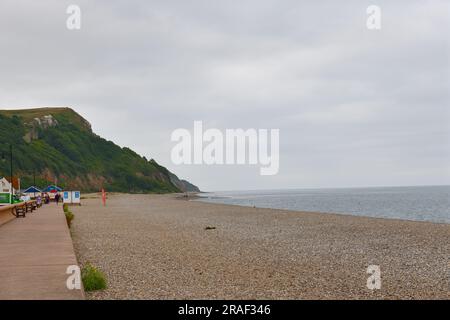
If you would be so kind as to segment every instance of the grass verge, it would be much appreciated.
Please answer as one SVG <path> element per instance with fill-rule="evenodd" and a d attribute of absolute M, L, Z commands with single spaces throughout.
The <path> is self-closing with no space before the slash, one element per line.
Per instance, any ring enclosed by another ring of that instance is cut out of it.
<path fill-rule="evenodd" d="M 72 221 L 74 218 L 74 214 L 72 212 L 68 211 L 66 212 L 65 213 L 66 219 L 69 229 L 71 226 Z"/>
<path fill-rule="evenodd" d="M 90 292 L 88 291 L 92 291 L 106 289 L 107 285 L 107 283 L 105 275 L 100 270 L 88 263 L 83 268 L 81 272 L 82 281 L 84 286 L 85 291 Z"/>

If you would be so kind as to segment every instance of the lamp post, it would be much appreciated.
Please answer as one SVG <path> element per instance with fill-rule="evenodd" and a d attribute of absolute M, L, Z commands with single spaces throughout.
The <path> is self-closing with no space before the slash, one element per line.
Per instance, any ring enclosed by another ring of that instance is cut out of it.
<path fill-rule="evenodd" d="M 13 148 L 11 143 L 10 146 L 10 166 L 11 184 L 11 205 L 13 202 Z"/>
<path fill-rule="evenodd" d="M 11 143 L 10 146 L 10 202 L 12 205 L 13 201 L 13 163 L 13 148 Z M 6 162 L 6 158 L 4 154 L 2 154 L 2 161 L 5 162 Z"/>
<path fill-rule="evenodd" d="M 33 187 L 35 190 L 36 186 L 36 178 L 35 171 L 33 168 Z M 36 198 L 36 193 L 34 190 L 33 195 L 33 197 Z"/>

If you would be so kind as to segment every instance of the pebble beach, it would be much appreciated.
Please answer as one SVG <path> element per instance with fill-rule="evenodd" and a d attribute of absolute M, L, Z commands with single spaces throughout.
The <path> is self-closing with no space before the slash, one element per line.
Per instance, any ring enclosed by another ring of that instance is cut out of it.
<path fill-rule="evenodd" d="M 89 262 L 101 269 L 109 280 L 107 290 L 86 293 L 87 299 L 450 299 L 450 225 L 446 224 L 360 217 L 334 214 L 299 212 L 205 203 L 187 200 L 177 195 L 146 195 L 110 194 L 104 208 L 98 195 L 90 195 L 82 200 L 83 205 L 73 207 L 74 219 L 71 231 L 78 262 L 83 265 Z M 373 290 L 367 288 L 367 268 L 371 265 L 379 266 L 381 271 L 381 288 Z"/>

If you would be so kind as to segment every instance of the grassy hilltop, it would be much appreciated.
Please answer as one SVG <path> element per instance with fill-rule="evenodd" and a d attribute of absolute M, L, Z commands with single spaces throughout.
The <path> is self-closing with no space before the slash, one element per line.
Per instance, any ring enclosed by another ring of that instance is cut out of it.
<path fill-rule="evenodd" d="M 70 108 L 40 108 L 38 109 L 10 110 L 0 110 L 0 156 L 5 155 L 6 161 L 0 161 L 0 176 L 9 176 L 9 143 L 13 143 L 14 153 L 14 176 L 19 176 L 24 187 L 33 184 L 33 175 L 35 175 L 37 185 L 43 187 L 54 182 L 56 177 L 59 185 L 69 189 L 78 189 L 84 191 L 98 191 L 102 186 L 109 191 L 126 192 L 142 192 L 161 193 L 187 191 L 198 191 L 198 188 L 183 180 L 179 180 L 176 176 L 152 159 L 148 160 L 128 148 L 122 148 L 113 143 L 102 138 L 92 132 L 90 123 Z"/>

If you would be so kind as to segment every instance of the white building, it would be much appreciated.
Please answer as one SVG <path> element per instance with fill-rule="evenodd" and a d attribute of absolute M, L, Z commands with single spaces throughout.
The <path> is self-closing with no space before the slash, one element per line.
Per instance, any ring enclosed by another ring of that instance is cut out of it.
<path fill-rule="evenodd" d="M 11 185 L 8 180 L 4 177 L 0 177 L 0 193 L 9 193 L 11 190 Z M 13 194 L 14 192 L 16 190 L 13 190 Z"/>

